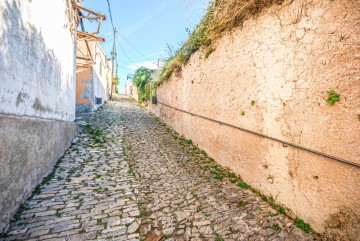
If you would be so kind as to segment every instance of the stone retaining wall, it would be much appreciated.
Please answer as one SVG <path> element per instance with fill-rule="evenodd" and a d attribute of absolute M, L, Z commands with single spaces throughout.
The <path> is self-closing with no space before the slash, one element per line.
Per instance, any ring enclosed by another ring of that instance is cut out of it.
<path fill-rule="evenodd" d="M 316 0 L 312 1 L 295 0 L 290 4 L 272 8 L 266 12 L 245 22 L 243 28 L 236 29 L 219 39 L 215 45 L 216 50 L 206 59 L 204 52 L 199 51 L 193 55 L 181 73 L 174 75 L 158 88 L 157 95 L 158 101 L 178 108 L 244 128 L 359 163 L 360 149 L 360 123 L 358 115 L 360 111 L 360 27 L 360 2 L 355 0 L 333 1 Z M 178 132 L 191 139 L 220 163 L 242 176 L 245 181 L 266 194 L 275 197 L 278 202 L 291 209 L 293 213 L 311 224 L 315 231 L 325 234 L 336 239 L 353 240 L 360 236 L 360 190 L 358 186 L 360 182 L 360 169 L 347 165 L 267 139 L 177 111 L 160 104 L 156 106 L 150 104 L 149 108 L 164 121 Z M 328 89 L 332 89 L 341 94 L 340 101 L 331 106 L 326 103 Z"/>

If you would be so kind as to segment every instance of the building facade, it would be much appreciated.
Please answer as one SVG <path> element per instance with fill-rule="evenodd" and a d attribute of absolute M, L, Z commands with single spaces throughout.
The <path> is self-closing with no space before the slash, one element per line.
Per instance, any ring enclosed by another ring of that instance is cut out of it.
<path fill-rule="evenodd" d="M 128 80 L 125 85 L 125 94 L 130 96 L 134 98 L 137 102 L 138 100 L 138 92 L 137 88 L 133 83 L 133 82 Z"/>
<path fill-rule="evenodd" d="M 89 42 L 82 41 L 78 43 L 78 48 L 77 55 L 82 57 L 83 53 L 89 52 L 92 59 L 92 63 L 90 65 L 82 67 L 77 66 L 76 75 L 76 113 L 90 112 L 97 109 L 99 107 L 104 104 L 105 100 L 109 99 L 110 92 L 112 67 L 110 61 L 107 57 L 105 53 L 98 42 L 93 41 Z"/>
<path fill-rule="evenodd" d="M 21 0 L 1 0 L 0 6 L 0 137 L 0 233 L 5 230 L 11 218 L 16 212 L 20 204 L 24 202 L 31 194 L 32 190 L 40 183 L 42 178 L 49 174 L 56 162 L 70 145 L 76 133 L 77 127 L 74 122 L 75 116 L 75 70 L 76 40 L 72 30 L 77 27 L 74 18 L 74 11 L 67 0 L 50 1 L 44 0 L 25 1 Z"/>

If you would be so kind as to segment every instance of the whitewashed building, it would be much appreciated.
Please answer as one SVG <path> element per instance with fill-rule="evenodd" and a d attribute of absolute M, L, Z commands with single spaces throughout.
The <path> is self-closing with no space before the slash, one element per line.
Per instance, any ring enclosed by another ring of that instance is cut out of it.
<path fill-rule="evenodd" d="M 75 116 L 75 71 L 76 39 L 72 31 L 76 26 L 73 15 L 74 11 L 67 0 L 50 1 L 46 0 L 0 0 L 0 7 L 0 148 L 0 233 L 6 229 L 10 219 L 14 215 L 20 204 L 24 202 L 31 194 L 34 187 L 40 183 L 42 178 L 50 173 L 57 160 L 61 157 L 70 144 L 76 133 L 77 127 L 74 122 Z"/>

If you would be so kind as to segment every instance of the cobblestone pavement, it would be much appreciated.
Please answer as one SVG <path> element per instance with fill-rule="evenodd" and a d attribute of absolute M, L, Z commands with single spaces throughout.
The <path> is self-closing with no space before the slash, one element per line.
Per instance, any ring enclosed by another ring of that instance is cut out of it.
<path fill-rule="evenodd" d="M 258 196 L 249 190 L 245 183 L 239 183 L 244 189 L 239 187 L 234 174 L 223 169 L 202 151 L 196 148 L 191 141 L 178 136 L 175 132 L 166 127 L 161 121 L 123 98 L 122 116 L 125 127 L 125 137 L 128 155 L 135 177 L 134 186 L 141 209 L 142 219 L 140 230 L 141 237 L 151 237 L 153 241 L 162 238 L 169 240 L 274 240 L 313 240 L 312 235 L 306 234 L 294 225 L 294 222 L 285 216 L 280 214 Z"/>
<path fill-rule="evenodd" d="M 16 215 L 7 234 L 7 238 L 0 238 L 0 240 L 60 240 L 64 241 L 97 240 L 139 240 L 138 228 L 140 223 L 138 206 L 131 184 L 133 177 L 130 172 L 129 166 L 124 153 L 124 127 L 120 120 L 120 110 L 115 103 L 111 103 L 103 110 L 84 119 L 91 124 L 84 127 L 84 131 L 75 139 L 73 144 L 59 161 L 53 173 L 43 180 L 43 185 L 35 189 L 33 196 L 22 207 L 22 211 Z"/>
<path fill-rule="evenodd" d="M 137 106 L 135 102 L 126 97 L 117 97 L 121 100 L 108 103 L 104 109 L 82 119 L 88 123 L 73 145 L 59 161 L 52 174 L 35 190 L 33 195 L 14 218 L 6 236 L 0 240 L 105 240 L 144 240 L 148 241 L 169 240 L 314 240 L 313 235 L 305 233 L 294 225 L 293 221 L 284 215 L 280 214 L 267 203 L 240 183 L 241 189 L 234 174 L 223 169 L 189 141 L 179 136 L 151 114 Z"/>

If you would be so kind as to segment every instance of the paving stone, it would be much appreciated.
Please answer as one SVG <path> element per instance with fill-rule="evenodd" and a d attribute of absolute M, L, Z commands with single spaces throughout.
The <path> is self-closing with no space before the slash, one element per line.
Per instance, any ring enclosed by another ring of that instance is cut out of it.
<path fill-rule="evenodd" d="M 205 220 L 203 221 L 193 222 L 193 226 L 205 226 L 211 224 L 211 222 L 207 220 Z"/>
<path fill-rule="evenodd" d="M 56 211 L 54 210 L 50 210 L 52 211 L 39 212 L 35 213 L 35 217 L 39 217 L 48 216 L 56 214 Z"/>
<path fill-rule="evenodd" d="M 30 237 L 35 237 L 45 235 L 49 233 L 49 229 L 43 229 L 38 231 L 32 232 L 30 233 Z"/>
<path fill-rule="evenodd" d="M 52 231 L 54 233 L 62 232 L 65 231 L 73 229 L 80 227 L 80 223 L 73 223 L 75 224 L 70 224 L 62 226 L 55 227 Z"/>
<path fill-rule="evenodd" d="M 293 220 L 276 212 L 270 205 L 248 190 L 239 188 L 225 177 L 220 181 L 214 178 L 213 169 L 220 166 L 189 144 L 154 116 L 139 106 L 128 97 L 115 95 L 115 101 L 108 102 L 103 109 L 82 116 L 80 120 L 90 124 L 92 132 L 83 125 L 81 131 L 59 162 L 51 179 L 48 183 L 41 185 L 40 192 L 25 203 L 26 210 L 18 214 L 21 219 L 10 224 L 9 232 L 1 240 L 64 240 L 68 241 L 97 240 L 144 240 L 148 241 L 169 240 L 311 240 L 315 240 L 311 234 L 306 234 L 295 226 Z M 95 138 L 94 130 L 100 129 L 103 133 Z M 277 224 L 281 230 L 277 231 L 269 228 Z"/>
<path fill-rule="evenodd" d="M 69 241 L 85 241 L 95 238 L 97 233 L 95 230 L 94 232 L 84 233 L 83 234 L 71 235 L 68 240 Z"/>
<path fill-rule="evenodd" d="M 139 226 L 140 225 L 135 222 L 133 223 L 128 227 L 127 232 L 130 234 L 134 233 L 138 230 Z"/>
<path fill-rule="evenodd" d="M 11 235 L 15 235 L 22 234 L 26 233 L 28 229 L 17 229 L 19 230 L 14 230 L 9 232 L 8 234 Z"/>

